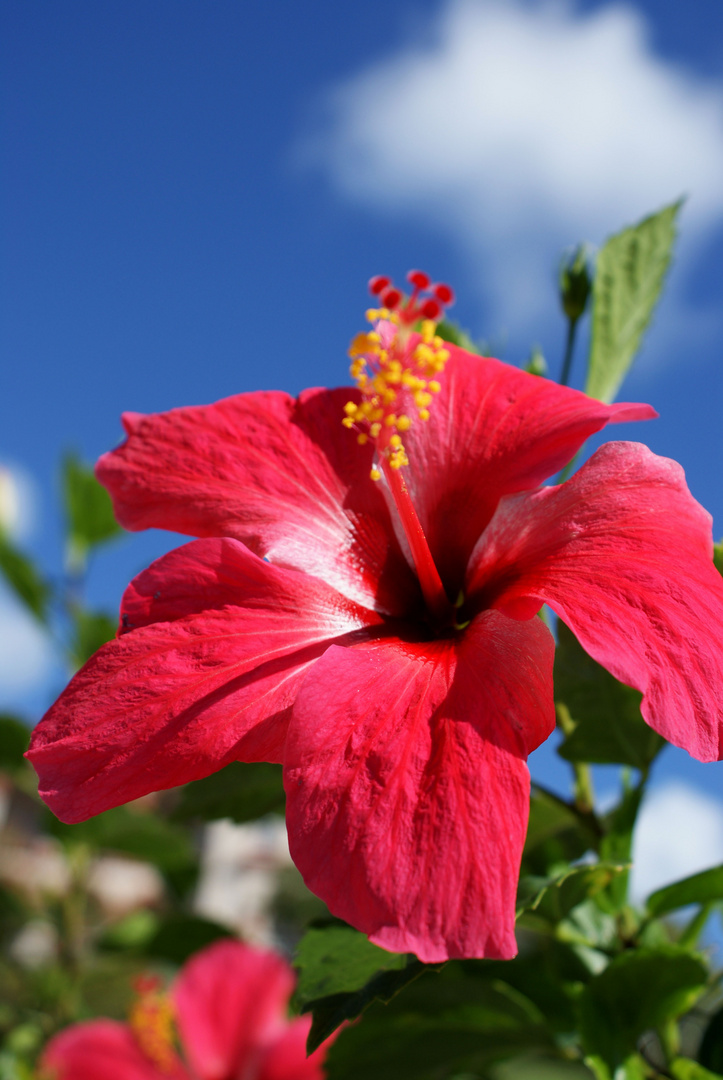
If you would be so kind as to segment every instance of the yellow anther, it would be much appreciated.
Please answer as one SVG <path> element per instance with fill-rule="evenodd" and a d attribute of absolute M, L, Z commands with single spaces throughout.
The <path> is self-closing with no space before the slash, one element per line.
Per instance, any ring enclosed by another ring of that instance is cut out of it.
<path fill-rule="evenodd" d="M 379 481 L 381 478 L 381 473 L 377 467 L 373 467 L 370 471 L 370 479 L 374 481 Z"/>
<path fill-rule="evenodd" d="M 168 994 L 155 990 L 143 994 L 132 1007 L 129 1018 L 129 1023 L 137 1043 L 145 1056 L 162 1072 L 172 1073 L 178 1064 L 174 1048 L 174 1015 L 172 1002 Z"/>
<path fill-rule="evenodd" d="M 413 425 L 413 415 L 423 421 L 429 419 L 429 404 L 442 387 L 437 377 L 444 367 L 450 353 L 437 334 L 434 320 L 421 320 L 418 333 L 402 322 L 398 314 L 382 307 L 368 309 L 367 319 L 373 324 L 373 328 L 355 337 L 349 350 L 352 360 L 350 371 L 362 398 L 359 403 L 349 402 L 345 405 L 342 423 L 348 428 L 355 428 L 358 445 L 364 445 L 373 440 L 382 462 L 396 470 L 409 463 L 401 435 Z M 375 465 L 370 474 L 375 481 L 381 478 L 380 466 Z M 407 413 L 398 411 L 406 404 Z"/>

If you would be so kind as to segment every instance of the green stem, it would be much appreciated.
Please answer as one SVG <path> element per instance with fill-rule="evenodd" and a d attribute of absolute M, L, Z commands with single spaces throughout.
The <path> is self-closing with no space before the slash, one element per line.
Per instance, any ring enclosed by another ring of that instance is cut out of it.
<path fill-rule="evenodd" d="M 576 762 L 571 762 L 575 780 L 574 792 L 576 809 L 585 814 L 592 814 L 594 807 L 594 795 L 591 768 L 587 764 Z M 558 724 L 565 736 L 571 735 L 576 726 L 570 715 L 569 711 L 564 704 L 557 704 L 556 709 Z"/>
<path fill-rule="evenodd" d="M 569 382 L 574 351 L 577 323 L 578 319 L 568 319 L 568 324 L 565 351 L 561 375 L 559 381 L 561 386 L 567 386 Z"/>

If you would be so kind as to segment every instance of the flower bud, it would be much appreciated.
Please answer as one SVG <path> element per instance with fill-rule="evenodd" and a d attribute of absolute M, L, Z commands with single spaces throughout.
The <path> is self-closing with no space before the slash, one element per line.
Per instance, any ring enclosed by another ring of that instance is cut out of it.
<path fill-rule="evenodd" d="M 541 349 L 539 345 L 534 345 L 531 350 L 530 355 L 524 370 L 529 373 L 540 376 L 545 376 L 547 372 L 547 364 Z"/>
<path fill-rule="evenodd" d="M 585 311 L 592 287 L 592 279 L 590 269 L 588 247 L 585 243 L 581 243 L 573 250 L 564 254 L 561 262 L 559 274 L 559 289 L 561 305 L 566 316 L 571 322 L 576 322 Z"/>

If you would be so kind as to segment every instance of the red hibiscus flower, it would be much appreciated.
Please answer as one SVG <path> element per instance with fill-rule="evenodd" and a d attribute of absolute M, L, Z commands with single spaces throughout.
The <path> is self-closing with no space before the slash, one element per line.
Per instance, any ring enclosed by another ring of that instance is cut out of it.
<path fill-rule="evenodd" d="M 191 1080 L 321 1080 L 324 1074 L 322 1066 L 326 1045 L 306 1059 L 305 1046 L 312 1017 L 287 1020 L 287 1008 L 295 978 L 287 962 L 275 953 L 252 948 L 237 941 L 227 940 L 215 943 L 194 956 L 184 965 L 169 994 L 162 993 L 151 980 L 132 1010 L 129 1024 L 103 1019 L 72 1025 L 49 1042 L 41 1061 L 41 1075 L 56 1080 Z"/>
<path fill-rule="evenodd" d="M 307 390 L 296 400 L 280 392 L 242 394 L 210 406 L 124 417 L 128 440 L 98 462 L 98 476 L 111 492 L 119 521 L 128 528 L 162 527 L 202 537 L 160 559 L 131 584 L 123 600 L 120 634 L 85 665 L 36 730 L 29 755 L 41 778 L 41 795 L 62 819 L 73 822 L 149 792 L 200 778 L 236 759 L 284 762 L 290 852 L 307 882 L 335 913 L 390 950 L 412 951 L 425 961 L 474 956 L 505 958 L 515 955 L 514 902 L 530 797 L 526 757 L 553 731 L 553 637 L 536 613 L 547 602 L 571 628 L 589 653 L 621 680 L 643 691 L 643 716 L 667 739 L 705 761 L 721 757 L 723 643 L 723 583 L 712 565 L 711 518 L 688 493 L 681 467 L 632 442 L 605 445 L 563 486 L 539 487 L 606 423 L 655 417 L 646 404 L 605 405 L 581 393 L 439 341 L 432 322 L 452 292 L 441 285 L 424 301 L 427 277 L 417 272 L 407 306 L 386 278 L 371 283 L 386 309 L 370 313 L 374 329 L 355 338 L 351 351 L 357 390 Z"/>

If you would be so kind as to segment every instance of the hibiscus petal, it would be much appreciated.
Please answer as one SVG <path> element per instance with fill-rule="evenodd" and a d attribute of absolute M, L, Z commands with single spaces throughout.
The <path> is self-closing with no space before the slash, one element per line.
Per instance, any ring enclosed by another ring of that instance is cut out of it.
<path fill-rule="evenodd" d="M 510 615 L 525 618 L 546 601 L 569 626 L 588 653 L 617 678 L 643 692 L 642 714 L 663 737 L 705 762 L 723 757 L 723 580 L 712 564 L 711 518 L 689 493 L 681 466 L 636 443 L 612 443 L 601 448 L 566 484 L 504 499 L 470 560 L 469 602 L 496 607 Z"/>
<path fill-rule="evenodd" d="M 296 400 L 281 392 L 244 393 L 209 406 L 183 408 L 156 415 L 125 414 L 123 420 L 129 438 L 118 448 L 102 457 L 97 466 L 98 479 L 109 489 L 119 523 L 131 530 L 157 526 L 195 536 L 231 536 L 274 563 L 306 571 L 334 584 L 345 595 L 394 615 L 404 612 L 418 595 L 418 586 L 395 540 L 383 494 L 369 478 L 373 448 L 358 446 L 355 434 L 342 426 L 343 406 L 356 391 L 342 390 L 307 390 Z"/>
<path fill-rule="evenodd" d="M 185 965 L 174 986 L 173 997 L 181 1040 L 193 1073 L 201 1080 L 228 1080 L 232 1077 L 256 1076 L 259 1061 L 269 1044 L 282 1035 L 286 1025 L 286 1010 L 294 985 L 293 972 L 285 960 L 273 952 L 251 948 L 237 941 L 225 940 L 212 945 L 196 955 Z"/>
<path fill-rule="evenodd" d="M 308 668 L 332 642 L 372 633 L 379 617 L 345 599 L 318 579 L 265 564 L 237 540 L 199 540 L 157 561 L 132 584 L 124 600 L 124 614 L 139 627 L 102 647 L 81 669 L 33 733 L 28 756 L 39 774 L 41 795 L 61 819 L 72 823 L 145 794 L 206 776 L 233 760 L 281 760 L 291 704 Z M 227 587 L 228 605 L 202 610 L 207 593 L 209 604 L 221 605 Z M 141 626 L 156 617 L 176 620 Z"/>
<path fill-rule="evenodd" d="M 310 888 L 324 900 L 332 912 L 368 934 L 374 943 L 394 951 L 411 951 L 429 963 L 455 957 L 509 958 L 515 954 L 514 917 L 517 878 L 528 816 L 529 782 L 525 758 L 551 731 L 555 723 L 552 696 L 553 639 L 540 619 L 521 624 L 492 611 L 480 615 L 459 639 L 409 644 L 397 639 L 346 649 L 332 647 L 308 676 L 294 706 L 284 765 L 290 852 Z"/>
<path fill-rule="evenodd" d="M 325 1074 L 323 1063 L 329 1045 L 335 1036 L 328 1039 L 310 1056 L 306 1057 L 306 1043 L 312 1021 L 311 1016 L 303 1016 L 289 1023 L 268 1048 L 261 1059 L 255 1080 L 323 1080 Z"/>
<path fill-rule="evenodd" d="M 451 346 L 451 355 L 440 381 L 441 390 L 430 406 L 430 420 L 425 423 L 416 422 L 404 438 L 410 462 L 404 474 L 433 555 L 450 596 L 457 596 L 471 552 L 502 496 L 534 488 L 567 464 L 588 437 L 609 423 L 652 418 L 658 414 L 649 405 L 621 403 L 608 406 L 580 392 L 527 373 L 494 359 L 478 357 Z"/>
<path fill-rule="evenodd" d="M 55 1036 L 49 1043 L 41 1059 L 41 1077 L 46 1075 L 56 1080 L 161 1080 L 189 1080 L 188 1074 L 179 1063 L 170 1071 L 158 1067 L 142 1054 L 128 1026 L 111 1020 L 95 1020 L 70 1026 Z"/>

